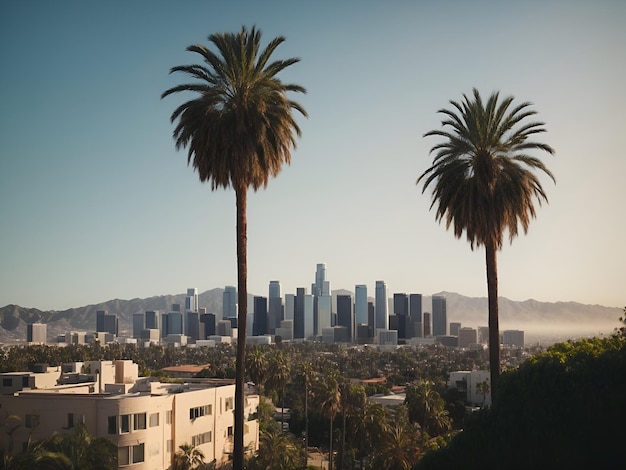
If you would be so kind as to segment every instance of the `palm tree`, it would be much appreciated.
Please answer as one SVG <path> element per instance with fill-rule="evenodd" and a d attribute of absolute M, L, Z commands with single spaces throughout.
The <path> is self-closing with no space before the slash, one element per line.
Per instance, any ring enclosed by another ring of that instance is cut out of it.
<path fill-rule="evenodd" d="M 489 381 L 485 380 L 476 384 L 476 391 L 482 395 L 482 405 L 485 406 L 486 397 L 490 392 L 490 386 Z"/>
<path fill-rule="evenodd" d="M 182 444 L 174 456 L 172 470 L 190 470 L 195 469 L 204 464 L 205 455 L 200 449 L 189 444 Z"/>
<path fill-rule="evenodd" d="M 191 45 L 186 50 L 198 54 L 203 60 L 205 65 L 188 65 L 172 67 L 170 73 L 180 72 L 197 81 L 172 87 L 162 94 L 162 98 L 178 92 L 194 92 L 197 96 L 179 106 L 171 115 L 172 124 L 177 121 L 173 134 L 177 149 L 188 148 L 188 160 L 198 172 L 201 182 L 210 182 L 212 190 L 233 186 L 236 198 L 236 215 L 238 282 L 238 340 L 237 345 L 233 464 L 236 469 L 243 468 L 244 389 L 244 371 L 247 306 L 247 222 L 246 209 L 248 188 L 258 189 L 267 186 L 269 179 L 278 175 L 284 162 L 291 163 L 291 149 L 296 147 L 296 137 L 301 135 L 291 110 L 307 115 L 303 107 L 287 98 L 287 92 L 306 92 L 303 87 L 293 84 L 284 84 L 277 76 L 282 70 L 300 61 L 296 58 L 269 62 L 272 55 L 285 38 L 281 36 L 272 40 L 261 50 L 261 31 L 254 27 L 250 30 L 243 26 L 239 33 L 213 33 L 207 38 L 217 49 L 217 53 L 202 45 Z"/>
<path fill-rule="evenodd" d="M 513 96 L 499 100 L 499 92 L 492 93 L 485 104 L 478 91 L 473 89 L 473 99 L 465 95 L 462 102 L 450 101 L 455 110 L 441 109 L 444 118 L 441 123 L 444 130 L 432 130 L 423 135 L 443 137 L 444 141 L 432 147 L 431 152 L 435 152 L 433 163 L 417 180 L 417 184 L 423 181 L 423 193 L 430 184 L 434 183 L 431 208 L 437 204 L 436 220 L 446 220 L 446 229 L 453 225 L 454 234 L 458 239 L 465 233 L 471 248 L 485 246 L 489 320 L 489 349 L 492 396 L 495 396 L 500 369 L 498 302 L 497 251 L 502 248 L 505 229 L 511 241 L 518 233 L 518 225 L 526 233 L 531 219 L 535 217 L 535 198 L 540 204 L 548 199 L 534 170 L 544 171 L 554 182 L 554 177 L 541 160 L 527 153 L 538 150 L 553 154 L 554 150 L 548 145 L 532 140 L 536 134 L 545 132 L 544 123 L 526 120 L 535 114 L 529 101 L 513 106 Z"/>
<path fill-rule="evenodd" d="M 251 466 L 253 469 L 274 470 L 287 470 L 296 469 L 301 467 L 301 450 L 295 440 L 282 432 L 273 433 L 262 431 L 260 435 L 260 442 L 258 454 L 254 459 Z"/>
<path fill-rule="evenodd" d="M 409 424 L 394 423 L 390 428 L 383 436 L 383 439 L 374 459 L 374 464 L 375 468 L 383 468 L 389 470 L 409 470 L 416 465 L 420 457 L 419 436 L 419 430 Z"/>
<path fill-rule="evenodd" d="M 118 468 L 117 453 L 117 447 L 111 440 L 105 437 L 94 437 L 87 430 L 84 424 L 78 423 L 74 428 L 72 433 L 54 433 L 39 446 L 36 452 L 38 462 L 42 468 L 65 468 L 75 470 L 81 469 L 90 470 L 106 470 Z"/>
<path fill-rule="evenodd" d="M 281 350 L 274 350 L 274 353 L 270 357 L 269 368 L 269 382 L 272 388 L 280 391 L 281 413 L 281 429 L 284 429 L 284 397 L 285 387 L 289 381 L 290 377 L 290 368 L 287 359 Z"/>
<path fill-rule="evenodd" d="M 338 374 L 335 370 L 331 370 L 326 376 L 322 378 L 318 377 L 318 379 L 315 383 L 313 392 L 316 403 L 324 416 L 329 419 L 330 423 L 329 440 L 329 470 L 333 469 L 333 422 L 335 417 L 339 410 L 341 397 Z"/>
<path fill-rule="evenodd" d="M 260 399 L 262 399 L 263 393 L 263 386 L 267 377 L 268 369 L 268 363 L 264 352 L 259 347 L 255 347 L 248 350 L 246 357 L 246 368 L 250 378 L 258 387 Z"/>

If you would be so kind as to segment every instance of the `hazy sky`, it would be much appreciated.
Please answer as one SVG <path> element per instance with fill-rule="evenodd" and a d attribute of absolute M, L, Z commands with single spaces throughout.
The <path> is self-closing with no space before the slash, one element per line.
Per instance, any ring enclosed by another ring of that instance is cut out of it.
<path fill-rule="evenodd" d="M 184 1 L 53 2 L 5 0 L 0 3 L 0 303 L 59 310 L 108 300 L 181 293 L 191 286 L 202 290 L 236 284 L 235 201 L 233 190 L 211 191 L 186 164 L 186 151 L 175 151 L 169 116 L 183 97 L 159 98 L 162 92 L 185 78 L 167 75 L 171 66 L 199 62 L 186 48 L 216 32 L 232 32 L 255 24 L 262 30 L 264 42 L 281 34 L 288 39 L 276 52 L 275 58 L 301 57 L 301 62 L 283 72 L 281 79 L 306 87 L 306 96 L 292 96 L 308 110 L 309 119 L 299 118 L 303 133 L 291 163 L 264 191 L 250 193 L 248 203 L 248 291 L 267 296 L 269 280 L 280 280 L 285 294 L 312 285 L 317 262 L 325 262 L 333 290 L 365 283 L 373 296 L 375 280 L 386 280 L 390 292 L 431 294 L 443 290 L 479 297 L 486 296 L 484 250 L 475 250 L 436 222 L 427 195 L 414 182 L 432 161 L 428 151 L 438 140 L 421 135 L 441 126 L 437 110 L 478 88 L 485 97 L 495 90 L 533 104 L 548 131 L 541 138 L 556 149 L 555 157 L 544 156 L 558 183 L 543 178 L 550 204 L 541 208 L 527 235 L 506 244 L 499 257 L 500 295 L 516 300 L 573 301 L 619 307 L 626 305 L 625 125 L 626 93 L 626 1 L 404 1 Z"/>

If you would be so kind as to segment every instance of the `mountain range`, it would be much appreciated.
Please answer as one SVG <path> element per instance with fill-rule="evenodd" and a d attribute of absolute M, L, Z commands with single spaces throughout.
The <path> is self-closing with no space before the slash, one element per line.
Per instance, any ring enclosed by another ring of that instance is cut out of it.
<path fill-rule="evenodd" d="M 500 329 L 523 329 L 526 333 L 526 343 L 539 342 L 548 343 L 574 337 L 610 334 L 619 323 L 618 318 L 623 315 L 623 310 L 619 308 L 568 302 L 549 303 L 534 300 L 514 301 L 500 296 L 499 302 L 500 314 Z M 130 335 L 132 328 L 132 314 L 149 310 L 170 311 L 173 304 L 185 304 L 185 294 L 148 297 L 144 299 L 116 300 L 60 311 L 45 311 L 13 305 L 0 308 L 0 343 L 24 342 L 26 337 L 26 327 L 28 323 L 40 322 L 48 324 L 48 341 L 53 341 L 57 335 L 72 330 L 94 332 L 96 323 L 96 311 L 101 310 L 118 315 L 120 335 Z M 447 298 L 447 322 L 459 322 L 464 326 L 474 327 L 487 324 L 487 298 L 467 297 L 457 293 L 442 292 L 434 295 L 443 295 Z M 215 288 L 199 294 L 199 306 L 207 308 L 207 312 L 221 314 L 224 288 Z M 431 311 L 431 296 L 423 296 L 423 311 Z M 339 294 L 354 294 L 347 290 L 334 290 L 333 299 Z M 249 293 L 248 310 L 252 310 L 254 296 Z"/>

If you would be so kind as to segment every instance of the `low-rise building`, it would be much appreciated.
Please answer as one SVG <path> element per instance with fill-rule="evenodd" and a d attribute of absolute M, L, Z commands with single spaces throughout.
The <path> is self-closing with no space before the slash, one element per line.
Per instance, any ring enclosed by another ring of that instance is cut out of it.
<path fill-rule="evenodd" d="M 181 445 L 190 444 L 203 452 L 206 462 L 215 462 L 218 469 L 230 460 L 233 451 L 234 403 L 235 386 L 232 382 L 213 379 L 190 379 L 184 383 L 161 383 L 151 377 L 138 377 L 136 364 L 131 361 L 93 361 L 66 365 L 56 372 L 57 378 L 54 384 L 47 380 L 40 389 L 29 375 L 19 375 L 13 388 L 15 373 L 0 375 L 2 381 L 12 379 L 12 394 L 0 395 L 0 408 L 19 418 L 21 424 L 12 435 L 14 449 L 21 449 L 27 441 L 47 438 L 54 432 L 69 432 L 78 423 L 83 423 L 91 435 L 108 437 L 117 445 L 119 468 L 134 470 L 170 469 L 173 457 Z M 259 398 L 251 388 L 245 398 L 244 447 L 254 453 L 258 448 L 258 421 L 250 418 L 257 410 Z M 7 449 L 9 436 L 0 432 L 0 447 Z M 28 377 L 29 387 L 17 386 L 26 382 Z"/>

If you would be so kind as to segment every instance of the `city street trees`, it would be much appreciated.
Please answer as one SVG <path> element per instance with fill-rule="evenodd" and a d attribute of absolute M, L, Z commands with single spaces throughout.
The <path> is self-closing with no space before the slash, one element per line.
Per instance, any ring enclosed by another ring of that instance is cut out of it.
<path fill-rule="evenodd" d="M 496 397 L 498 379 L 500 374 L 497 253 L 502 248 L 505 231 L 511 242 L 517 235 L 520 227 L 526 234 L 531 219 L 536 215 L 535 203 L 548 202 L 537 172 L 547 174 L 554 182 L 554 177 L 541 160 L 531 154 L 536 151 L 553 154 L 554 150 L 549 145 L 533 140 L 537 134 L 545 132 L 544 123 L 527 120 L 536 114 L 528 101 L 514 106 L 512 95 L 501 100 L 498 92 L 493 92 L 485 103 L 476 88 L 471 98 L 464 94 L 461 102 L 450 100 L 453 110 L 445 109 L 438 110 L 444 116 L 441 123 L 443 130 L 431 130 L 423 135 L 439 137 L 444 141 L 433 146 L 430 152 L 435 154 L 432 165 L 417 178 L 417 185 L 423 182 L 423 193 L 432 184 L 432 207 L 436 206 L 436 220 L 445 220 L 446 228 L 452 226 L 455 237 L 466 236 L 471 248 L 484 246 L 485 251 L 488 297 L 489 348 L 492 397 Z"/>
<path fill-rule="evenodd" d="M 278 175 L 284 163 L 290 164 L 292 150 L 301 131 L 294 117 L 293 110 L 305 116 L 306 112 L 302 106 L 288 98 L 288 92 L 304 93 L 305 89 L 299 85 L 283 83 L 277 76 L 286 68 L 298 62 L 298 58 L 271 61 L 273 53 L 286 39 L 281 36 L 273 39 L 265 47 L 261 48 L 261 31 L 254 27 L 250 29 L 244 27 L 237 33 L 212 33 L 208 38 L 216 52 L 203 45 L 190 45 L 187 51 L 197 54 L 204 64 L 174 66 L 169 73 L 181 73 L 194 81 L 175 86 L 162 93 L 162 98 L 179 93 L 194 93 L 195 97 L 178 106 L 171 115 L 171 122 L 176 123 L 173 134 L 177 149 L 187 148 L 187 160 L 198 173 L 201 182 L 210 182 L 212 190 L 233 187 L 236 200 L 236 216 L 238 303 L 234 445 L 233 465 L 236 470 L 243 468 L 245 345 L 247 326 L 247 195 L 249 187 L 255 191 L 267 186 L 270 178 Z"/>

